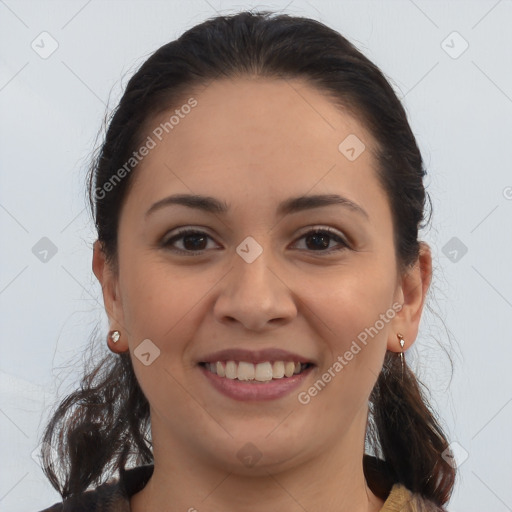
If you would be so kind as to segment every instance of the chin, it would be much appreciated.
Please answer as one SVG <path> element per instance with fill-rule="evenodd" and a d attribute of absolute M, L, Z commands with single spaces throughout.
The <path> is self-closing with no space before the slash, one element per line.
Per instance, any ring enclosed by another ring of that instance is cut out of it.
<path fill-rule="evenodd" d="M 299 460 L 305 456 L 298 443 L 286 437 L 276 435 L 272 440 L 269 436 L 270 429 L 251 437 L 246 431 L 244 436 L 234 437 L 225 445 L 224 449 L 219 450 L 220 443 L 216 443 L 212 448 L 211 455 L 214 464 L 221 466 L 225 471 L 242 475 L 266 476 L 270 473 L 277 473 L 291 468 L 297 464 Z"/>

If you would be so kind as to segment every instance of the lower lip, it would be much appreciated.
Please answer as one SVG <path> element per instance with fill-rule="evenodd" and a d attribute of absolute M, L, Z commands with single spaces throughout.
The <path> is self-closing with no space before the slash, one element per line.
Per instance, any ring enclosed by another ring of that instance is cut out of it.
<path fill-rule="evenodd" d="M 239 401 L 261 401 L 278 399 L 290 393 L 301 385 L 308 376 L 314 367 L 310 366 L 299 374 L 295 374 L 290 377 L 285 377 L 264 382 L 256 381 L 241 381 L 237 379 L 231 379 L 224 377 L 220 377 L 216 374 L 212 373 L 203 366 L 199 364 L 199 368 L 202 372 L 209 380 L 213 387 L 226 396 Z"/>

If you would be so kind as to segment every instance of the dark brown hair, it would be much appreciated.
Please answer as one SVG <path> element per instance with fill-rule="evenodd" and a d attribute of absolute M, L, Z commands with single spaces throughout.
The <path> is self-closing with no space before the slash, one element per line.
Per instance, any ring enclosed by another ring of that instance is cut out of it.
<path fill-rule="evenodd" d="M 402 272 L 417 261 L 419 253 L 418 231 L 423 225 L 428 197 L 423 184 L 424 170 L 422 158 L 402 105 L 381 71 L 339 33 L 315 20 L 264 11 L 248 12 L 212 18 L 188 30 L 178 39 L 159 48 L 130 79 L 123 96 L 109 121 L 105 139 L 89 174 L 89 198 L 100 242 L 108 262 L 117 268 L 117 231 L 121 207 L 136 168 L 112 187 L 105 186 L 130 158 L 147 134 L 144 129 L 157 112 L 176 107 L 187 91 L 204 86 L 216 79 L 246 76 L 305 80 L 330 97 L 336 104 L 357 116 L 377 141 L 378 176 L 388 196 L 392 213 L 397 261 Z M 131 462 L 135 464 L 151 463 L 153 459 L 149 426 L 149 405 L 136 380 L 129 354 L 109 354 L 83 376 L 80 389 L 71 394 L 59 405 L 44 432 L 43 451 L 44 470 L 53 485 L 64 498 L 80 493 Z M 440 507 L 448 501 L 454 484 L 455 470 L 442 455 L 448 446 L 448 442 L 412 371 L 407 367 L 402 381 L 400 362 L 395 353 L 387 352 L 381 372 L 370 397 L 370 418 L 367 438 L 376 453 L 384 462 L 390 482 L 400 482 Z"/>

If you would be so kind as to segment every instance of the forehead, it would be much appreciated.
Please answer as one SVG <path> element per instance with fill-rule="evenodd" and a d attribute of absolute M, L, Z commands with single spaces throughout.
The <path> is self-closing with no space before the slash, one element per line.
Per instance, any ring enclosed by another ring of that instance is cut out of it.
<path fill-rule="evenodd" d="M 291 80 L 247 77 L 214 81 L 205 87 L 194 89 L 172 108 L 149 120 L 144 137 L 151 137 L 155 145 L 140 163 L 134 176 L 134 187 L 139 193 L 155 199 L 163 195 L 165 189 L 213 195 L 231 200 L 226 196 L 246 197 L 251 194 L 259 195 L 260 199 L 318 192 L 333 186 L 354 197 L 363 193 L 382 194 L 375 173 L 374 140 L 361 122 L 333 103 L 331 99 L 310 84 L 299 80 Z M 357 151 L 365 148 L 356 159 L 349 159 L 339 147 L 348 139 Z"/>
<path fill-rule="evenodd" d="M 336 105 L 322 92 L 308 83 L 298 80 L 259 78 L 239 78 L 214 81 L 201 89 L 190 90 L 174 108 L 188 112 L 172 116 L 172 109 L 151 120 L 146 131 L 155 132 L 168 142 L 165 152 L 174 156 L 184 163 L 201 159 L 222 158 L 225 162 L 243 155 L 245 161 L 256 163 L 269 156 L 274 159 L 301 160 L 306 151 L 312 158 L 333 159 L 339 156 L 338 144 L 349 134 L 356 134 L 365 141 L 367 148 L 374 145 L 374 140 L 359 121 Z M 203 151 L 188 151 L 193 143 Z M 195 102 L 195 107 L 185 108 L 189 102 Z"/>

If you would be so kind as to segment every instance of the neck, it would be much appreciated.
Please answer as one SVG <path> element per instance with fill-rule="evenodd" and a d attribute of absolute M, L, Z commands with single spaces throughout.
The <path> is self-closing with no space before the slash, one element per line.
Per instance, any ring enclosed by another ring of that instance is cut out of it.
<path fill-rule="evenodd" d="M 155 460 L 153 474 L 148 483 L 140 492 L 132 496 L 130 503 L 132 512 L 182 511 L 195 512 L 210 512 L 221 510 L 228 512 L 251 512 L 256 508 L 270 512 L 294 511 L 301 512 L 378 512 L 384 502 L 372 493 L 365 479 L 363 471 L 363 461 L 364 442 L 355 442 L 346 435 L 346 442 L 341 441 L 334 447 L 283 470 L 276 471 L 273 467 L 260 467 L 257 474 L 241 474 L 235 471 L 223 469 L 208 460 L 201 460 L 178 444 L 173 444 L 172 449 L 162 450 L 157 440 L 153 435 Z"/>

